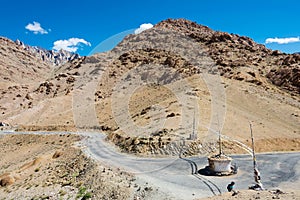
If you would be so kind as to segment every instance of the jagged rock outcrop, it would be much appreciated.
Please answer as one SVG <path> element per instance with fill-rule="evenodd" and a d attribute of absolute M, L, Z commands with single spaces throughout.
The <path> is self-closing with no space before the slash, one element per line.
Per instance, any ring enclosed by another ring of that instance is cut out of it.
<path fill-rule="evenodd" d="M 267 75 L 267 77 L 271 80 L 273 84 L 282 88 L 284 88 L 291 91 L 296 91 L 299 95 L 300 93 L 300 68 L 295 66 L 293 67 L 288 66 L 284 66 L 284 67 L 277 68 L 270 71 Z"/>
<path fill-rule="evenodd" d="M 299 80 L 300 60 L 299 54 L 286 54 L 276 50 L 272 51 L 261 44 L 258 44 L 248 37 L 218 31 L 214 31 L 206 26 L 203 26 L 193 22 L 183 19 L 169 19 L 156 24 L 155 28 L 172 30 L 183 34 L 190 37 L 200 44 L 204 44 L 209 49 L 208 53 L 218 66 L 219 72 L 221 75 L 227 78 L 246 81 L 261 85 L 264 79 L 281 88 L 290 92 L 299 94 L 300 92 Z"/>
<path fill-rule="evenodd" d="M 8 83 L 19 83 L 17 84 L 36 82 L 46 79 L 49 75 L 52 69 L 51 65 L 39 59 L 28 51 L 25 50 L 11 40 L 0 36 L 0 81 Z"/>
<path fill-rule="evenodd" d="M 55 66 L 59 66 L 64 64 L 69 61 L 71 61 L 75 59 L 80 58 L 80 55 L 75 53 L 69 52 L 64 50 L 56 51 L 52 50 L 48 50 L 38 47 L 34 46 L 30 46 L 25 44 L 19 40 L 16 40 L 15 43 L 21 48 L 31 53 L 31 54 L 45 62 L 53 64 Z"/>

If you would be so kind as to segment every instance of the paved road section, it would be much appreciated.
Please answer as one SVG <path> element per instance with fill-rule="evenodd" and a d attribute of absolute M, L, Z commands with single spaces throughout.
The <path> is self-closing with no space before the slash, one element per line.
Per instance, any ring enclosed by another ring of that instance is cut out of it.
<path fill-rule="evenodd" d="M 88 133 L 89 137 L 84 141 L 85 151 L 95 159 L 124 169 L 134 174 L 139 178 L 157 187 L 164 192 L 175 199 L 191 199 L 217 195 L 226 191 L 226 185 L 232 181 L 236 182 L 236 189 L 246 189 L 254 183 L 252 157 L 249 155 L 238 155 L 232 156 L 236 164 L 239 168 L 237 175 L 222 177 L 206 176 L 196 173 L 207 165 L 207 157 L 187 157 L 181 158 L 177 157 L 169 158 L 143 158 L 117 152 L 113 145 L 106 143 L 104 134 L 94 134 Z M 260 171 L 263 184 L 266 189 L 271 189 L 278 188 L 299 189 L 300 181 L 300 153 L 271 153 L 267 154 L 257 154 L 258 167 Z"/>
<path fill-rule="evenodd" d="M 85 153 L 94 159 L 103 163 L 117 167 L 132 173 L 136 176 L 137 180 L 140 184 L 145 184 L 156 189 L 159 195 L 163 194 L 167 199 L 193 199 L 211 196 L 226 192 L 226 185 L 232 181 L 236 182 L 235 190 L 246 189 L 254 183 L 253 174 L 252 157 L 249 155 L 237 155 L 231 156 L 239 169 L 236 175 L 222 177 L 208 176 L 203 176 L 197 172 L 207 166 L 207 157 L 185 157 L 181 158 L 177 157 L 167 158 L 151 158 L 139 157 L 119 152 L 114 146 L 105 141 L 105 135 L 98 133 L 78 133 L 88 137 L 79 144 Z M 257 154 L 258 167 L 261 173 L 262 182 L 267 190 L 276 188 L 287 189 L 299 189 L 300 183 L 300 153 L 270 153 L 266 154 Z M 26 133 L 3 131 L 0 134 L 26 134 Z M 48 132 L 26 132 L 32 134 L 49 134 Z M 65 132 L 58 132 L 50 134 L 63 134 Z"/>

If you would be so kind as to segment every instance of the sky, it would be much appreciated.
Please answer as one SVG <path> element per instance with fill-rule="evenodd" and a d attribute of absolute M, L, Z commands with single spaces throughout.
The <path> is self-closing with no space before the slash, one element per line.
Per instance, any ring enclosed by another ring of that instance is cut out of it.
<path fill-rule="evenodd" d="M 258 43 L 265 44 L 268 48 L 275 49 L 288 53 L 300 52 L 300 17 L 299 13 L 300 1 L 296 0 L 287 0 L 283 1 L 279 0 L 213 0 L 209 1 L 199 0 L 151 0 L 145 1 L 123 0 L 113 0 L 109 1 L 95 0 L 86 0 L 82 1 L 76 0 L 71 1 L 57 0 L 46 1 L 34 0 L 1 0 L 0 15 L 0 36 L 6 37 L 13 40 L 18 39 L 29 45 L 55 50 L 64 49 L 84 55 L 89 55 L 95 52 L 109 50 L 127 34 L 133 34 L 148 28 L 163 20 L 170 18 L 184 18 L 209 27 L 215 30 L 238 34 L 249 37 Z"/>

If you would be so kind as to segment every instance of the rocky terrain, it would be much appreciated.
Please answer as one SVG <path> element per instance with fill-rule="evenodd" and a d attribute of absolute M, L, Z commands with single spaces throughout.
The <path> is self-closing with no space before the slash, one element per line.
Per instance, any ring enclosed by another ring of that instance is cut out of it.
<path fill-rule="evenodd" d="M 0 120 L 9 124 L 16 130 L 65 130 L 88 129 L 104 131 L 108 134 L 108 138 L 120 147 L 122 151 L 140 154 L 159 155 L 176 155 L 184 149 L 185 155 L 210 153 L 216 150 L 216 130 L 221 129 L 228 153 L 243 153 L 244 151 L 234 140 L 249 144 L 249 121 L 253 121 L 253 127 L 258 146 L 258 151 L 296 151 L 300 150 L 299 125 L 299 95 L 300 89 L 299 54 L 287 54 L 271 50 L 247 37 L 212 30 L 209 28 L 184 19 L 169 19 L 159 23 L 153 28 L 136 35 L 129 35 L 111 51 L 86 57 L 79 57 L 54 68 L 52 63 L 46 62 L 36 53 L 26 50 L 22 44 L 17 44 L 2 37 L 0 49 L 1 85 L 0 110 L 2 114 Z M 191 137 L 196 130 L 196 138 Z M 159 124 L 163 120 L 163 125 Z"/>
<path fill-rule="evenodd" d="M 54 96 L 65 96 L 63 94 L 68 94 L 73 89 L 71 83 L 75 80 L 72 76 L 66 72 L 65 74 L 60 74 L 57 78 L 59 82 L 55 86 L 47 80 L 52 79 L 58 66 L 54 66 L 54 63 L 65 62 L 66 57 L 61 57 L 62 54 L 67 52 L 53 52 L 41 50 L 37 48 L 27 46 L 20 42 L 14 42 L 5 38 L 0 38 L 1 47 L 0 54 L 1 80 L 0 85 L 1 96 L 0 99 L 1 121 L 6 121 L 8 117 L 16 118 L 21 117 L 23 122 L 19 124 L 28 126 L 26 127 L 31 127 L 32 123 L 29 122 L 33 119 L 25 116 L 31 112 L 26 112 L 39 104 L 36 110 L 39 112 L 44 112 L 40 105 L 44 102 L 52 101 L 51 105 L 56 107 L 53 111 L 57 113 L 61 109 L 65 114 L 67 110 L 67 106 L 71 106 L 69 103 L 69 98 L 70 96 L 65 99 L 61 97 L 55 100 Z M 73 123 L 68 121 L 72 118 L 70 116 L 66 117 L 61 117 L 65 119 L 61 128 L 59 124 L 52 125 L 52 122 L 47 121 L 44 129 L 51 130 L 60 129 L 69 129 L 65 127 Z M 70 61 L 67 61 L 75 65 L 79 60 L 85 59 L 75 55 L 74 60 L 69 57 Z M 60 89 L 59 80 L 61 78 L 62 86 L 67 85 L 62 90 Z M 49 59 L 43 55 L 50 52 Z M 44 104 L 45 108 L 43 109 L 53 109 Z M 49 115 L 49 113 L 45 113 L 45 115 Z M 71 55 L 67 53 L 66 56 Z M 46 59 L 42 59 L 43 56 Z"/>
<path fill-rule="evenodd" d="M 34 46 L 30 46 L 25 44 L 21 41 L 20 40 L 16 40 L 15 43 L 22 49 L 29 52 L 31 54 L 45 62 L 51 64 L 55 66 L 59 66 L 64 64 L 75 59 L 80 58 L 80 55 L 75 53 L 69 52 L 61 49 L 60 51 L 48 50 L 38 47 Z"/>
<path fill-rule="evenodd" d="M 136 186 L 133 183 L 134 177 L 128 173 L 104 164 L 99 164 L 84 155 L 79 147 L 74 146 L 75 142 L 80 140 L 80 136 L 69 134 L 45 135 L 31 135 L 18 134 L 14 135 L 9 135 L 1 136 L 0 141 L 0 154 L 1 158 L 0 163 L 0 199 L 95 199 L 127 199 L 132 196 Z"/>
<path fill-rule="evenodd" d="M 52 68 L 46 63 L 36 57 L 36 56 L 25 50 L 20 46 L 16 44 L 12 41 L 6 38 L 0 37 L 1 51 L 0 49 L 1 55 L 0 59 L 1 67 L 1 74 L 0 78 L 2 86 L 1 89 L 4 89 L 6 85 L 15 84 L 15 85 L 19 84 L 26 84 L 30 85 L 32 82 L 36 82 L 44 80 L 48 77 L 52 70 Z"/>
<path fill-rule="evenodd" d="M 158 154 L 168 154 L 172 152 L 176 154 L 181 151 L 181 144 L 177 142 L 182 135 L 188 138 L 191 133 L 193 112 L 189 112 L 190 118 L 188 129 L 182 130 L 176 125 L 180 123 L 180 117 L 183 117 L 182 106 L 175 95 L 181 95 L 189 97 L 198 97 L 198 103 L 202 117 L 196 116 L 196 121 L 203 124 L 198 126 L 198 142 L 191 142 L 186 153 L 202 153 L 214 151 L 210 142 L 216 138 L 205 130 L 213 113 L 210 107 L 212 95 L 206 81 L 197 75 L 207 71 L 212 74 L 219 73 L 222 78 L 222 85 L 226 92 L 226 113 L 223 133 L 232 138 L 236 138 L 249 146 L 248 123 L 249 119 L 255 121 L 255 130 L 259 145 L 259 151 L 292 151 L 299 148 L 299 86 L 299 54 L 290 55 L 268 49 L 263 45 L 256 43 L 247 37 L 215 31 L 190 21 L 180 20 L 166 20 L 156 25 L 154 29 L 148 30 L 138 35 L 130 35 L 117 46 L 111 53 L 122 54 L 114 60 L 107 70 L 100 66 L 95 66 L 102 72 L 99 87 L 96 92 L 96 107 L 102 130 L 110 132 L 109 138 L 127 152 Z M 121 103 L 115 102 L 111 98 L 126 100 L 126 92 L 132 92 L 131 86 L 134 82 L 137 75 L 141 75 L 140 87 L 130 95 L 130 101 L 128 110 L 124 109 L 125 105 Z M 159 121 L 161 112 L 165 120 L 164 128 L 155 131 L 155 126 L 146 126 L 147 130 L 143 129 L 138 137 L 129 132 L 139 128 L 136 126 L 144 126 L 153 121 Z M 120 121 L 116 123 L 116 116 L 129 112 L 134 124 L 120 126 Z M 232 140 L 228 140 L 228 153 L 239 153 L 243 152 Z M 146 67 L 150 63 L 157 66 L 165 66 L 156 71 Z M 189 81 L 189 88 L 180 88 L 186 77 Z M 154 85 L 141 86 L 152 80 L 157 81 Z M 189 106 L 193 107 L 190 102 L 184 102 Z M 119 104 L 117 110 L 121 110 L 120 112 L 113 110 Z M 282 141 L 288 141 L 288 145 L 284 145 Z M 158 108 L 154 105 L 158 105 L 166 109 Z M 118 82 L 123 82 L 120 89 Z M 136 72 L 137 66 L 142 69 Z M 179 52 L 183 49 L 188 52 Z M 85 67 L 89 63 L 81 65 Z M 215 131 L 219 128 L 215 125 Z M 164 71 L 163 75 L 158 73 Z M 125 94 L 114 96 L 114 94 Z M 171 91 L 170 88 L 177 92 Z"/>
<path fill-rule="evenodd" d="M 291 91 L 296 94 L 300 94 L 300 73 L 299 68 L 300 58 L 299 54 L 286 54 L 277 50 L 273 51 L 265 47 L 264 45 L 255 43 L 251 38 L 235 34 L 231 34 L 224 32 L 214 31 L 207 27 L 182 19 L 177 20 L 169 19 L 158 24 L 154 27 L 170 29 L 184 34 L 192 38 L 208 47 L 208 53 L 218 66 L 219 71 L 221 75 L 227 78 L 239 80 L 242 80 L 260 85 L 262 83 L 260 79 L 267 77 L 271 83 L 283 89 Z"/>

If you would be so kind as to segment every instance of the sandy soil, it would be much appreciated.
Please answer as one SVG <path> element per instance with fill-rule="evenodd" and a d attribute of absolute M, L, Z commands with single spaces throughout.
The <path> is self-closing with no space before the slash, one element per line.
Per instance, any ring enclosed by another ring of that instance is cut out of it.
<path fill-rule="evenodd" d="M 74 146 L 74 142 L 79 140 L 80 136 L 68 134 L 59 135 L 10 135 L 0 136 L 0 199 L 79 199 L 83 198 L 104 199 L 127 199 L 133 196 L 134 185 L 132 183 L 133 177 L 129 174 L 120 170 L 96 163 L 84 155 L 80 149 Z"/>
<path fill-rule="evenodd" d="M 176 141 L 188 138 L 193 131 L 192 128 L 195 103 L 198 107 L 195 117 L 198 140 L 192 142 L 187 155 L 199 153 L 210 153 L 216 149 L 217 134 L 206 128 L 210 126 L 218 132 L 218 126 L 224 126 L 221 130 L 224 136 L 224 142 L 226 153 L 247 153 L 233 140 L 237 140 L 248 146 L 251 145 L 249 125 L 249 121 L 252 121 L 257 152 L 288 151 L 300 151 L 299 98 L 290 96 L 273 88 L 266 89 L 255 85 L 234 80 L 223 79 L 223 84 L 226 92 L 225 103 L 225 114 L 218 116 L 220 125 L 215 121 L 211 125 L 211 119 L 215 114 L 212 107 L 212 97 L 204 81 L 196 75 L 188 79 L 190 90 L 180 89 L 182 82 L 176 82 L 170 85 L 157 87 L 146 86 L 138 88 L 134 93 L 130 94 L 127 111 L 121 102 L 123 98 L 116 99 L 108 98 L 101 99 L 94 104 L 87 99 L 80 98 L 87 95 L 62 96 L 41 101 L 36 106 L 10 118 L 18 130 L 27 130 L 34 131 L 43 130 L 54 131 L 63 130 L 76 131 L 76 126 L 83 124 L 91 124 L 91 127 L 78 127 L 83 129 L 95 127 L 108 134 L 110 139 L 124 151 L 144 155 L 149 153 L 153 155 L 160 154 L 171 155 L 177 152 L 171 150 L 178 147 Z M 128 113 L 127 118 L 124 123 L 117 123 L 116 116 L 113 112 L 112 101 L 115 101 L 114 109 L 121 113 Z M 189 101 L 181 102 L 175 95 L 181 95 Z M 184 129 L 180 128 L 180 124 L 184 120 Z M 88 88 L 82 89 L 83 93 L 88 92 Z M 199 145 L 210 148 L 199 149 Z M 191 99 L 197 97 L 197 102 Z M 165 121 L 162 127 L 160 121 Z M 125 88 L 131 83 L 124 84 Z M 188 109 L 183 111 L 184 106 Z M 173 88 L 172 92 L 169 88 Z"/>
<path fill-rule="evenodd" d="M 217 143 L 217 133 L 219 128 L 224 136 L 224 142 L 226 153 L 247 153 L 234 141 L 239 141 L 251 147 L 251 141 L 249 123 L 251 120 L 257 152 L 288 151 L 300 151 L 299 102 L 299 98 L 290 96 L 273 88 L 268 89 L 251 84 L 233 80 L 222 79 L 222 84 L 226 91 L 225 102 L 219 102 L 215 99 L 218 108 L 223 105 L 224 113 L 220 112 L 221 109 L 213 110 L 212 95 L 203 80 L 196 75 L 188 79 L 189 83 L 189 89 L 183 88 L 180 89 L 184 82 L 176 82 L 166 86 L 157 86 L 153 87 L 147 86 L 140 87 L 131 94 L 127 94 L 123 91 L 117 92 L 124 95 L 114 99 L 104 99 L 97 102 L 96 107 L 98 115 L 99 123 L 103 125 L 105 132 L 109 133 L 109 138 L 113 141 L 125 151 L 140 154 L 146 154 L 150 152 L 157 154 L 163 153 L 167 155 L 175 153 L 168 149 L 168 145 L 173 147 L 169 149 L 179 148 L 175 143 L 182 138 L 188 139 L 193 131 L 192 128 L 195 106 L 198 106 L 196 110 L 195 119 L 197 135 L 197 139 L 191 143 L 193 150 L 187 152 L 188 155 L 199 153 L 209 153 L 217 149 L 213 146 Z M 115 119 L 123 113 L 128 113 L 124 123 Z M 126 95 L 131 95 L 128 104 L 128 108 L 123 105 L 122 101 L 127 98 Z M 199 145 L 212 147 L 211 149 L 199 149 Z M 181 96 L 188 100 L 183 102 L 175 96 Z M 184 122 L 184 129 L 180 128 L 181 122 Z M 124 88 L 129 87 L 130 83 L 124 84 Z M 216 117 L 219 113 L 219 125 Z M 163 120 L 163 127 L 158 123 Z M 113 110 L 121 110 L 116 114 Z M 161 148 L 164 151 L 156 151 Z M 209 127 L 215 130 L 208 130 Z M 174 88 L 171 92 L 169 88 Z"/>

